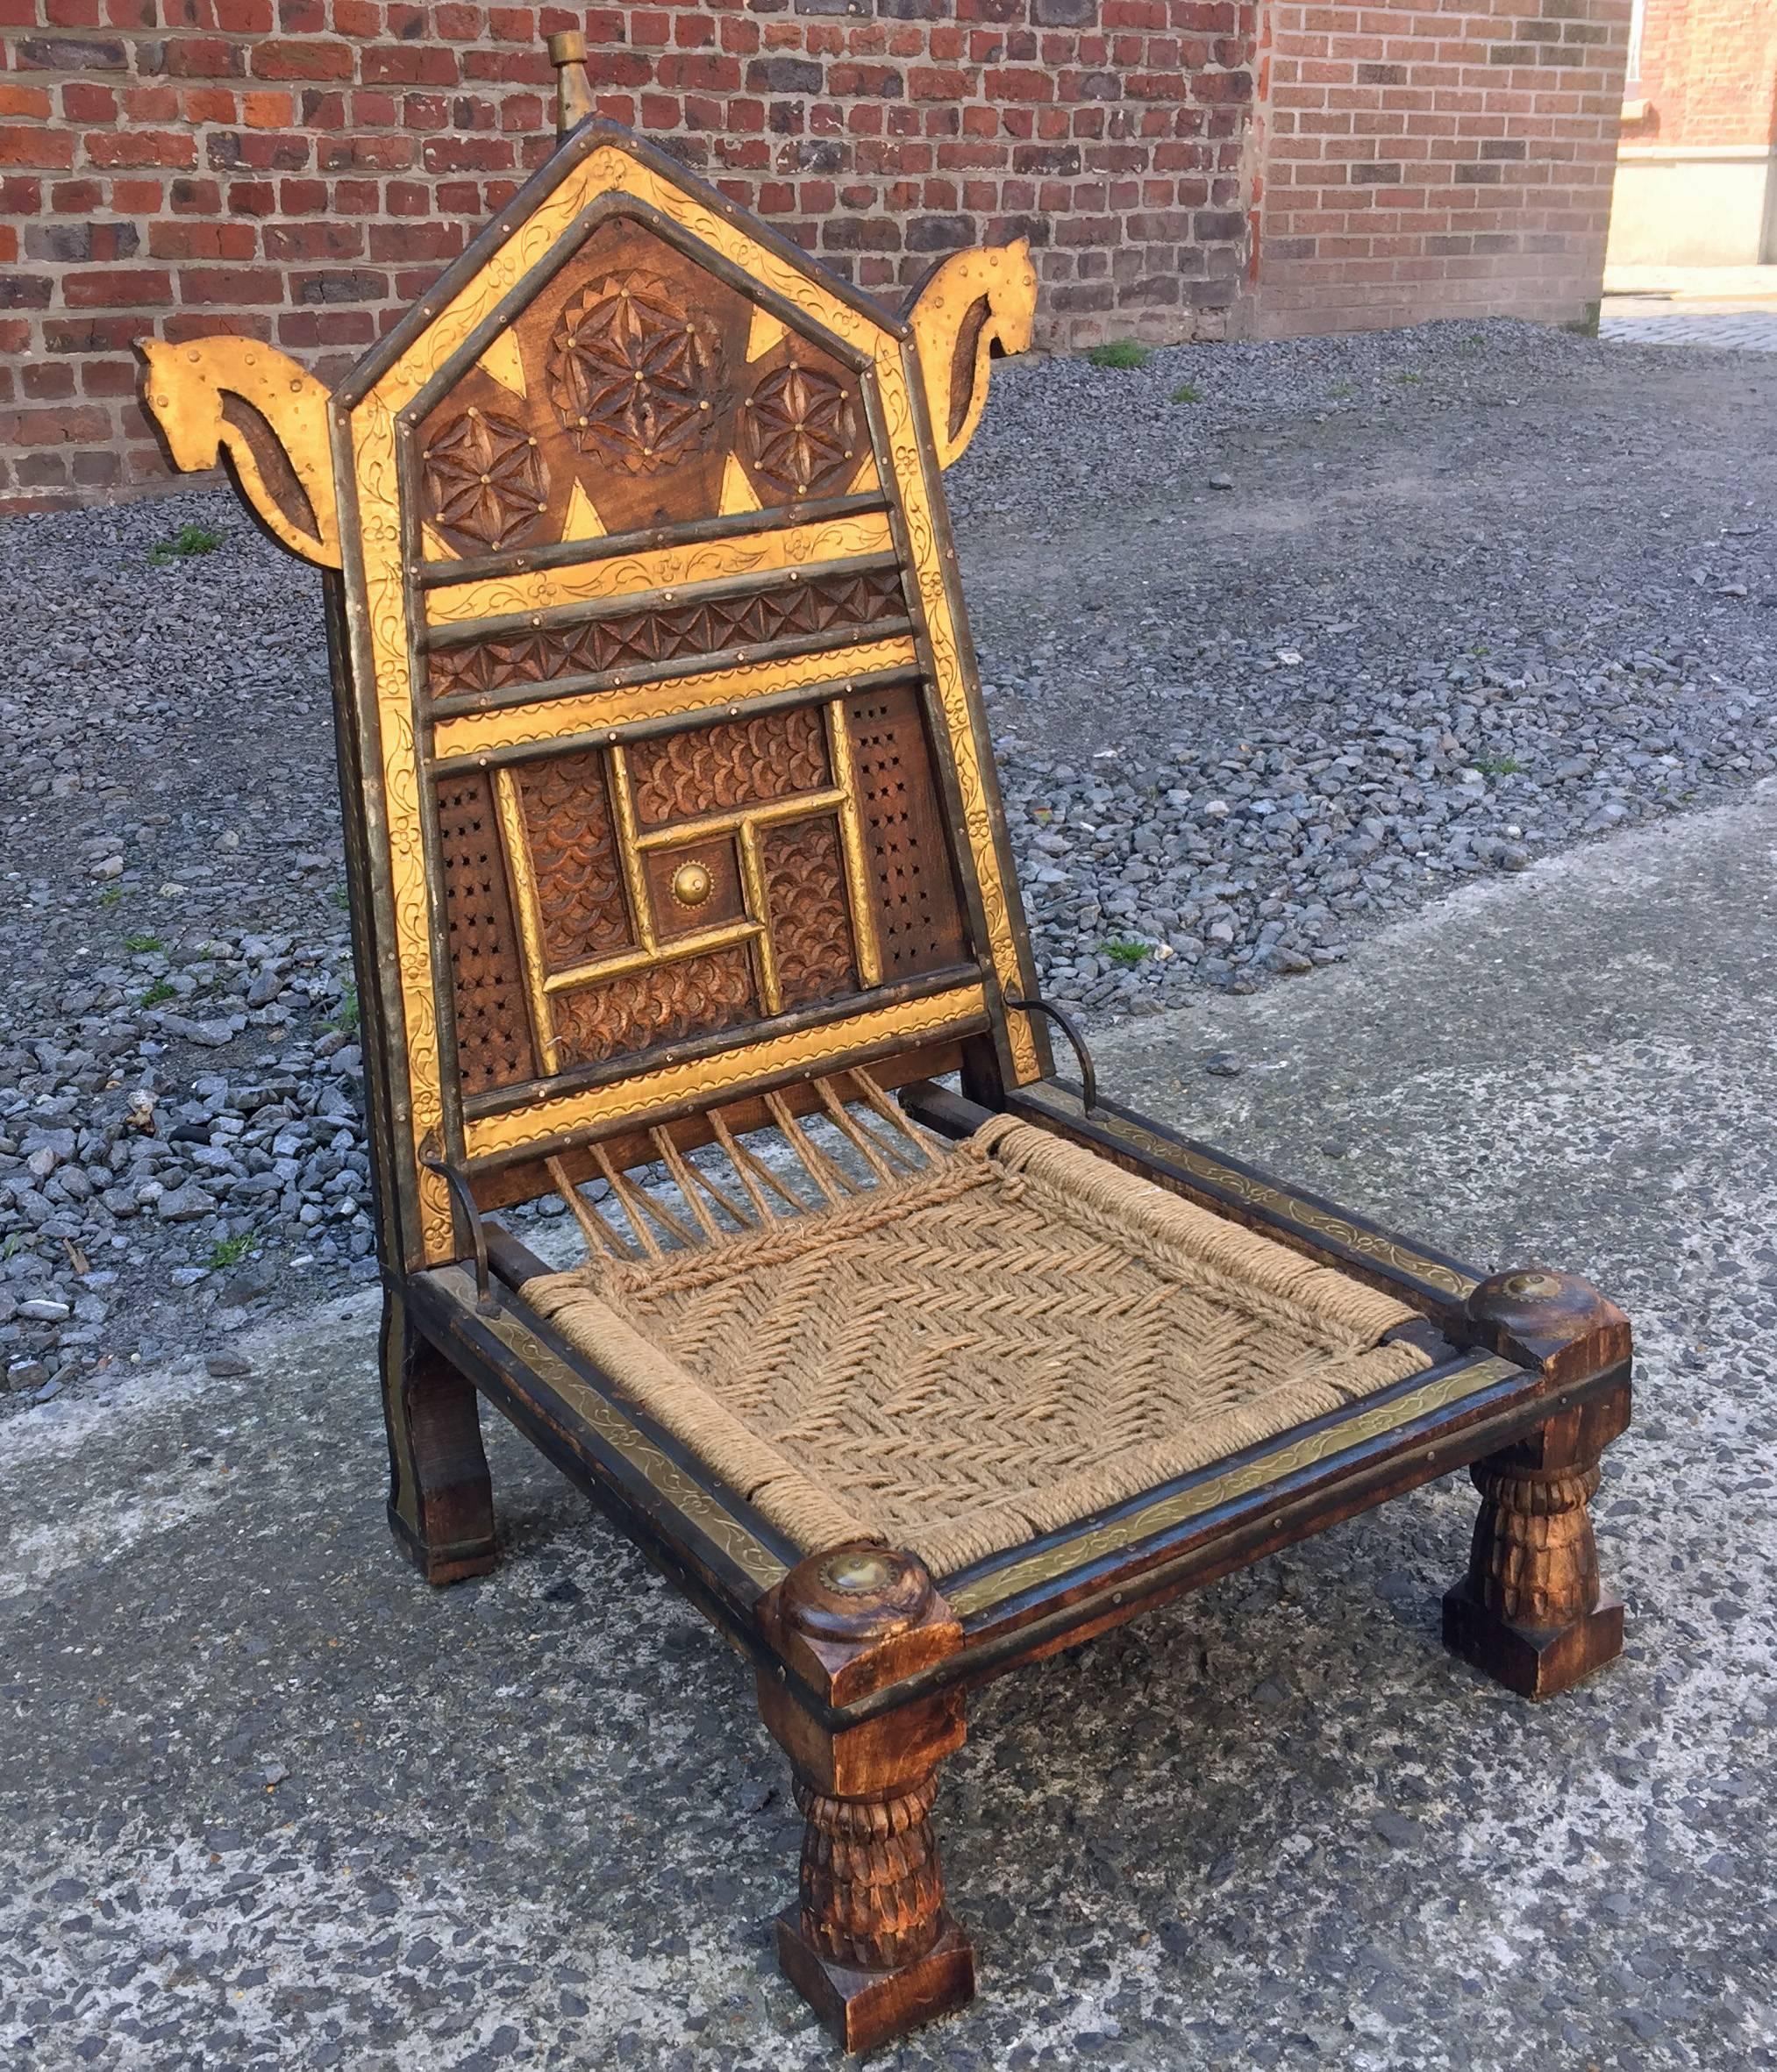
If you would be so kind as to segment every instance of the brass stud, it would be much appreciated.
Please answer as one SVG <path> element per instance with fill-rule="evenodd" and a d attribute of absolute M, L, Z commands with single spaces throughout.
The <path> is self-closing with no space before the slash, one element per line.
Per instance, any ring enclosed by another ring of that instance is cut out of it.
<path fill-rule="evenodd" d="M 670 884 L 671 895 L 678 904 L 688 908 L 696 908 L 708 901 L 713 888 L 713 880 L 710 871 L 702 864 L 693 861 L 684 864 L 675 872 Z"/>

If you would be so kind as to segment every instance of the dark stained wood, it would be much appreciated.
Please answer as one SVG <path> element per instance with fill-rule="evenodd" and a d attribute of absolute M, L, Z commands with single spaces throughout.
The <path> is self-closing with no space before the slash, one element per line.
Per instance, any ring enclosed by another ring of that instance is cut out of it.
<path fill-rule="evenodd" d="M 1609 1392 L 1565 1408 L 1514 1443 L 1486 1456 L 1470 1472 L 1482 1499 L 1467 1575 L 1445 1597 L 1443 1628 L 1445 1646 L 1520 1696 L 1539 1701 L 1567 1690 L 1621 1653 L 1624 1610 L 1620 1599 L 1602 1594 L 1588 1505 L 1599 1485 L 1602 1449 L 1627 1428 L 1631 1414 L 1627 1378 Z M 1522 1287 L 1513 1293 L 1522 1330 L 1552 1342 L 1566 1329 L 1581 1347 L 1593 1337 L 1599 1310 L 1611 1307 L 1588 1288 L 1589 1302 L 1566 1285 L 1550 1292 L 1542 1320 L 1523 1313 L 1529 1299 Z"/>
<path fill-rule="evenodd" d="M 384 1299 L 381 1352 L 390 1462 L 389 1522 L 397 1542 L 430 1584 L 442 1584 L 487 1573 L 497 1564 L 490 1477 L 480 1433 L 477 1396 L 472 1382 L 412 1327 L 404 1299 L 392 1293 Z"/>
<path fill-rule="evenodd" d="M 1551 1381 L 1612 1367 L 1629 1359 L 1631 1335 L 1627 1317 L 1591 1284 L 1579 1277 L 1540 1266 L 1504 1271 L 1481 1282 L 1467 1297 L 1463 1315 L 1468 1339 L 1524 1364 L 1538 1366 Z"/>
<path fill-rule="evenodd" d="M 787 1676 L 763 1665 L 759 1671 L 760 1707 L 767 1727 L 792 1759 L 796 1802 L 805 1819 L 797 1905 L 778 1918 L 777 1934 L 781 1965 L 845 2049 L 867 2050 L 972 1997 L 974 1970 L 968 1942 L 948 1913 L 931 1814 L 939 1762 L 962 1744 L 966 1732 L 960 1693 L 952 1687 L 839 1731 L 803 1704 Z M 854 1702 L 956 1654 L 962 1632 L 920 1562 L 906 1553 L 863 1542 L 815 1556 L 796 1566 L 761 1606 L 762 1628 L 782 1668 L 815 1692 L 824 1712 Z"/>
<path fill-rule="evenodd" d="M 902 684 L 857 694 L 846 701 L 846 713 L 884 979 L 890 982 L 961 962 L 968 946 L 957 886 L 957 856 L 945 819 L 922 698 L 916 685 Z"/>
<path fill-rule="evenodd" d="M 1566 1688 L 1621 1647 L 1622 1606 L 1602 1593 L 1588 1509 L 1603 1449 L 1628 1423 L 1630 1333 L 1624 1317 L 1586 1282 L 1537 1266 L 1488 1278 L 1108 1101 L 1090 1113 L 1053 1075 L 1040 1024 L 1036 1081 L 1001 988 L 1029 1000 L 1035 982 L 1015 885 L 1002 922 L 982 874 L 1005 830 L 918 369 L 908 360 L 921 486 L 901 470 L 865 344 L 807 338 L 796 306 L 646 204 L 605 197 L 495 303 L 397 417 L 393 490 L 357 482 L 347 413 L 332 414 L 342 554 L 327 591 L 385 1306 L 382 1365 L 396 1540 L 433 1583 L 486 1572 L 497 1547 L 476 1399 L 483 1395 L 598 1504 L 754 1666 L 762 1720 L 789 1757 L 803 1828 L 796 1900 L 776 1924 L 781 1967 L 846 2048 L 870 2048 L 969 1998 L 974 1959 L 947 1905 L 932 1818 L 942 1762 L 963 1744 L 970 1686 L 1082 1641 L 1440 1475 L 1467 1467 L 1482 1499 L 1467 1574 L 1445 1599 L 1445 1639 L 1467 1661 L 1531 1698 Z M 739 1066 L 700 1067 L 760 1038 L 807 1039 L 775 1114 L 817 1111 L 815 1074 L 864 1061 L 922 1122 L 956 1138 L 1006 1111 L 1406 1300 L 1428 1371 L 935 1584 L 913 1556 L 866 1542 L 806 1556 L 525 1301 L 541 1264 L 505 1231 L 488 1228 L 489 1291 L 421 1229 L 408 1069 L 434 1004 L 399 978 L 422 902 L 440 972 L 426 1145 L 463 1169 L 466 1130 L 491 1115 L 673 1071 L 670 1098 L 548 1142 L 507 1146 L 469 1171 L 482 1210 L 544 1193 L 553 1155 L 572 1179 L 657 1159 L 642 1113 L 685 1151 L 774 1119 Z M 391 510 L 401 529 L 423 834 L 417 874 L 400 757 L 385 752 L 363 539 L 389 538 Z M 354 402 L 565 172 L 612 133 L 587 122 L 343 388 Z M 427 630 L 425 606 L 442 585 L 597 562 L 602 585 L 519 584 L 490 618 Z M 948 668 L 909 569 L 936 554 L 955 615 L 964 715 L 951 727 L 935 688 Z M 941 1044 L 880 1036 L 888 1013 L 966 982 L 983 1005 Z M 734 545 L 739 536 L 869 513 L 888 521 L 838 529 L 831 561 Z M 631 695 L 634 682 L 703 674 L 745 657 L 731 706 Z M 955 338 L 946 420 L 954 431 L 983 316 L 973 311 Z M 860 632 L 894 635 L 892 667 L 847 676 L 842 665 Z M 660 943 L 745 915 L 752 929 L 678 961 Z M 862 999 L 885 1011 L 871 1046 L 843 1049 L 843 1017 Z M 695 546 L 689 583 L 615 558 Z M 550 733 L 546 700 L 571 691 L 581 731 Z M 468 719 L 516 701 L 544 706 L 541 722 Z M 873 445 L 883 487 L 850 491 Z M 734 222 L 734 205 L 699 188 L 698 205 Z M 788 269 L 800 256 L 749 220 Z M 301 529 L 289 481 L 270 494 Z M 882 970 L 867 989 L 871 919 Z M 680 168 L 642 151 L 665 182 Z"/>

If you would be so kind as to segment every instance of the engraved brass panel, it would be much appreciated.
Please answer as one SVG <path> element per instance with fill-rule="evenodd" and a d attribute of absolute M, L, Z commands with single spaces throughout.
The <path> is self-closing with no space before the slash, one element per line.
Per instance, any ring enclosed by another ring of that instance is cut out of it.
<path fill-rule="evenodd" d="M 1219 1507 L 1524 1373 L 1514 1363 L 1486 1355 L 1449 1375 L 1207 1480 L 1152 1503 L 970 1582 L 945 1587 L 946 1600 L 959 1617 L 968 1617 Z"/>
<path fill-rule="evenodd" d="M 546 610 L 691 583 L 725 580 L 893 552 L 894 539 L 887 513 L 867 512 L 851 516 L 621 554 L 558 568 L 521 571 L 432 588 L 426 593 L 425 617 L 434 626 Z"/>

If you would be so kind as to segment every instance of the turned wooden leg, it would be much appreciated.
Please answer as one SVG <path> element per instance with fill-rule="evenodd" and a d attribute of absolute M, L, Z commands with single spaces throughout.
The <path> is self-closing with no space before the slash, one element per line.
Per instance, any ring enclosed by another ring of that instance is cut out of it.
<path fill-rule="evenodd" d="M 797 1902 L 777 1919 L 780 1966 L 845 2049 L 867 2050 L 968 2000 L 974 1992 L 973 1948 L 946 1908 L 944 1883 L 930 1819 L 941 1759 L 962 1744 L 966 1731 L 960 1693 L 946 1690 L 853 1727 L 834 1724 L 796 1684 L 810 1686 L 826 1707 L 846 1705 L 955 1650 L 961 1633 L 917 1560 L 881 1548 L 859 1545 L 805 1561 L 780 1585 L 767 1626 L 784 1658 L 782 1671 L 760 1669 L 760 1703 L 765 1722 L 792 1758 L 796 1801 L 805 1819 Z"/>
<path fill-rule="evenodd" d="M 491 1480 L 482 1442 L 476 1392 L 460 1371 L 413 1328 L 399 1294 L 385 1295 L 381 1344 L 385 1410 L 390 1459 L 389 1522 L 397 1542 L 431 1584 L 442 1584 L 486 1573 L 496 1564 Z"/>
<path fill-rule="evenodd" d="M 1467 1576 L 1444 1598 L 1443 1637 L 1451 1649 L 1524 1697 L 1539 1700 L 1565 1691 L 1617 1655 L 1623 1646 L 1624 1609 L 1621 1600 L 1601 1593 L 1596 1549 L 1588 1505 L 1601 1481 L 1600 1455 L 1629 1422 L 1629 1389 L 1626 1378 L 1614 1390 L 1560 1412 L 1518 1442 L 1476 1463 L 1470 1475 L 1482 1499 Z M 1554 1329 L 1536 1330 L 1538 1307 L 1577 1319 L 1582 1307 L 1574 1290 L 1596 1294 L 1567 1277 L 1534 1271 L 1495 1277 L 1471 1298 L 1469 1309 L 1516 1307 L 1514 1337 L 1520 1342 L 1552 1340 Z"/>

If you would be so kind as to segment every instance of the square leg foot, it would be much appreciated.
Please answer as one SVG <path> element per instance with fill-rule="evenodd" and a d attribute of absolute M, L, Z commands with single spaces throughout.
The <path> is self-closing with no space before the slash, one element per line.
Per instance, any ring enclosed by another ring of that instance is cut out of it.
<path fill-rule="evenodd" d="M 1442 1640 L 1450 1650 L 1521 1697 L 1538 1702 L 1566 1691 L 1615 1658 L 1623 1648 L 1624 1612 L 1621 1599 L 1602 1596 L 1592 1611 L 1566 1628 L 1531 1629 L 1511 1625 L 1485 1609 L 1466 1579 L 1446 1592 L 1443 1599 Z"/>
<path fill-rule="evenodd" d="M 391 1505 L 389 1513 L 389 1526 L 396 1545 L 431 1585 L 440 1586 L 490 1572 L 498 1565 L 498 1554 L 492 1536 L 483 1536 L 440 1545 L 431 1543 L 418 1536 Z"/>
<path fill-rule="evenodd" d="M 974 1995 L 974 1953 L 967 1936 L 946 1911 L 938 1940 L 924 1956 L 892 1972 L 865 1971 L 828 1961 L 809 1943 L 802 1933 L 798 1908 L 792 1906 L 778 1916 L 775 1924 L 780 1968 L 845 2050 L 856 2052 L 872 2049 L 931 2019 L 966 2004 Z"/>

